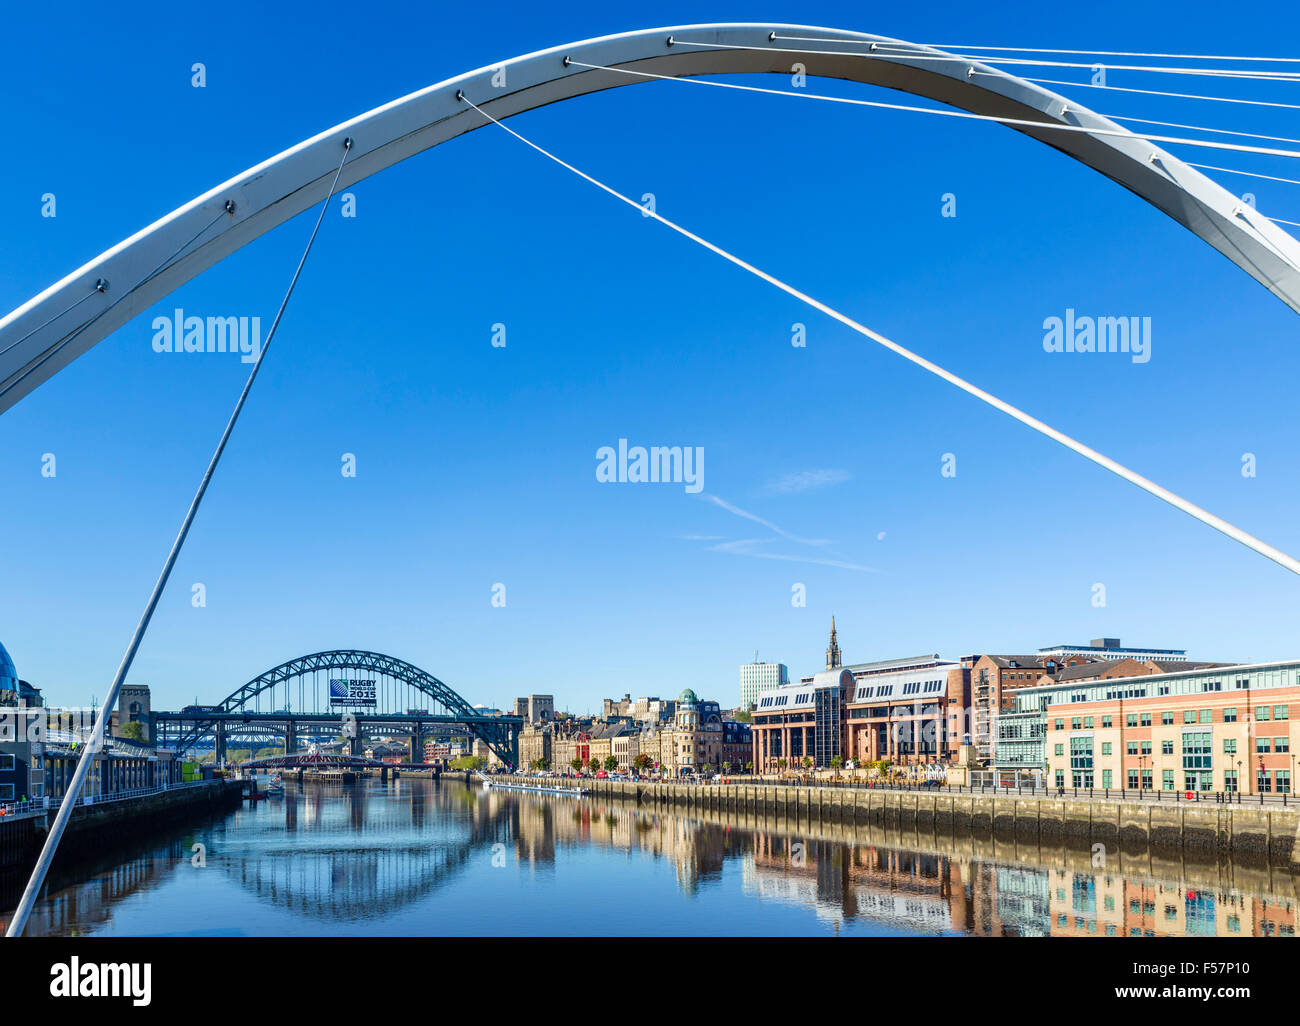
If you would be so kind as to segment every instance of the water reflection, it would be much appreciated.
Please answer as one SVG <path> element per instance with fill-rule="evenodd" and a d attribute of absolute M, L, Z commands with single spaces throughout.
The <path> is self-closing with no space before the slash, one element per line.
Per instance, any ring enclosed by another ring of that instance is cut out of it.
<path fill-rule="evenodd" d="M 560 796 L 532 795 L 404 779 L 342 788 L 286 787 L 286 797 L 147 842 L 100 865 L 68 870 L 38 906 L 29 929 L 34 935 L 113 932 L 372 933 L 591 933 L 591 888 L 606 887 L 624 903 L 604 932 L 655 933 L 951 933 L 980 936 L 1294 936 L 1297 879 L 1270 866 L 1188 861 L 1140 851 L 1093 852 L 986 836 L 799 821 L 730 812 L 684 814 Z M 207 866 L 194 865 L 195 840 L 206 845 Z"/>

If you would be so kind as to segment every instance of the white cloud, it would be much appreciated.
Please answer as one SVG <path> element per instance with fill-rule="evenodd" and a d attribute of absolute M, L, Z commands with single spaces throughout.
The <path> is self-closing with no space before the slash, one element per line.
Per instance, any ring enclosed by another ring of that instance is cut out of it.
<path fill-rule="evenodd" d="M 850 479 L 850 474 L 845 470 L 828 468 L 808 470 L 788 474 L 769 483 L 765 490 L 770 493 L 793 494 L 841 483 Z"/>

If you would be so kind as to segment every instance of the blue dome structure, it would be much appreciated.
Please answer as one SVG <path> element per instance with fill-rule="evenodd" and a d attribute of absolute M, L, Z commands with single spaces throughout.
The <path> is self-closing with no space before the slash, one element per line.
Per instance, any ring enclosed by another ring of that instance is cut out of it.
<path fill-rule="evenodd" d="M 0 690 L 18 691 L 19 681 L 15 665 L 5 647 L 0 642 Z"/>

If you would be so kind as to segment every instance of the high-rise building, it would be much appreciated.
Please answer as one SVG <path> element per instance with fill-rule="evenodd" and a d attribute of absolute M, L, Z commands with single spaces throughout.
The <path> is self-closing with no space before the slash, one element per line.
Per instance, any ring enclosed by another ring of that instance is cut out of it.
<path fill-rule="evenodd" d="M 740 695 L 740 709 L 751 709 L 756 707 L 760 696 L 789 682 L 788 669 L 784 663 L 770 663 L 758 661 L 755 652 L 755 662 L 741 665 L 739 669 Z"/>

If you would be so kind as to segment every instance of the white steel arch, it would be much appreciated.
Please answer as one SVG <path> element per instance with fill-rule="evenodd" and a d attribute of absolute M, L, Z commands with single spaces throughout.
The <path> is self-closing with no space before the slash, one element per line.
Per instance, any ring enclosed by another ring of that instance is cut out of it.
<path fill-rule="evenodd" d="M 347 137 L 353 148 L 337 182 L 343 189 L 398 162 L 487 123 L 457 97 L 461 91 L 498 119 L 595 91 L 651 80 L 619 72 L 586 68 L 565 60 L 675 77 L 743 73 L 789 73 L 797 60 L 808 74 L 892 88 L 986 116 L 1083 127 L 1092 131 L 1062 131 L 1025 125 L 1010 126 L 1094 168 L 1169 215 L 1233 261 L 1294 310 L 1300 313 L 1300 242 L 1189 165 L 1111 121 L 1055 93 L 989 66 L 927 47 L 860 32 L 795 25 L 737 23 L 658 28 L 597 38 L 528 54 L 449 79 L 393 101 L 303 141 L 187 203 L 79 268 L 0 320 L 0 414 L 120 326 L 230 254 L 326 197 Z M 815 37 L 793 54 L 777 36 Z"/>

